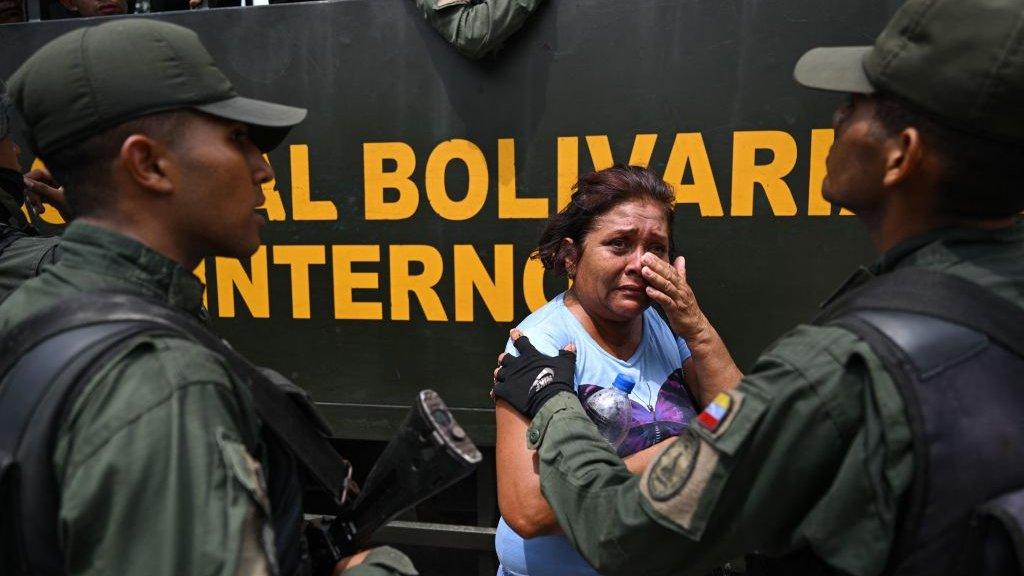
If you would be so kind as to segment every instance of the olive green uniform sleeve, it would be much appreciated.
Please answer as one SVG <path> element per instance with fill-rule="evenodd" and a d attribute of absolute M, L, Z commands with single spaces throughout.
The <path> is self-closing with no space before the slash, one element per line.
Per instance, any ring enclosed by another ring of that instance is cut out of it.
<path fill-rule="evenodd" d="M 246 399 L 215 355 L 190 342 L 165 337 L 143 340 L 86 386 L 59 438 L 54 460 L 61 491 L 60 515 L 62 544 L 70 575 L 143 574 L 150 576 L 192 574 L 222 575 L 271 573 L 273 534 L 267 521 L 269 506 L 262 466 L 253 455 L 251 409 L 244 409 Z"/>
<path fill-rule="evenodd" d="M 346 576 L 417 576 L 418 574 L 411 561 L 401 552 L 391 547 L 384 546 L 372 549 L 360 565 L 342 572 Z"/>
<path fill-rule="evenodd" d="M 529 16 L 540 4 L 543 0 L 414 0 L 428 22 L 451 44 L 463 54 L 472 58 L 478 58 L 498 48 L 514 33 L 520 28 Z"/>
<path fill-rule="evenodd" d="M 27 236 L 17 240 L 5 249 L 0 260 L 0 301 L 27 280 L 38 275 L 45 265 L 53 263 L 56 259 L 57 246 L 60 242 L 60 237 L 45 237 Z"/>
<path fill-rule="evenodd" d="M 899 394 L 877 359 L 864 344 L 843 329 L 798 327 L 761 358 L 737 388 L 716 399 L 717 412 L 690 427 L 657 458 L 642 477 L 631 476 L 570 394 L 559 395 L 542 409 L 528 431 L 528 442 L 539 451 L 541 486 L 570 540 L 601 574 L 701 574 L 730 559 L 755 550 L 777 556 L 806 546 L 831 565 L 856 575 L 877 574 L 884 565 L 894 528 L 896 503 L 909 484 L 911 473 L 910 433 Z"/>

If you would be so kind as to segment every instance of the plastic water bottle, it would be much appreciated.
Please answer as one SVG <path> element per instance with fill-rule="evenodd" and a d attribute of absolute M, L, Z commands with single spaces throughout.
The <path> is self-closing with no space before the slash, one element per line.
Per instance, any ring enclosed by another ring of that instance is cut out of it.
<path fill-rule="evenodd" d="M 631 405 L 628 396 L 636 383 L 632 378 L 624 374 L 617 374 L 612 386 L 598 391 L 588 398 L 585 405 L 585 411 L 596 425 L 599 431 L 616 450 L 624 440 L 627 435 L 631 421 Z"/>

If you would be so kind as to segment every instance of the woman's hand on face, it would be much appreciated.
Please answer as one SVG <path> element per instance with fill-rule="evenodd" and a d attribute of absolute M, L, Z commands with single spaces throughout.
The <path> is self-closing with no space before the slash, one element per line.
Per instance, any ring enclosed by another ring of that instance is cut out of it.
<path fill-rule="evenodd" d="M 642 256 L 642 276 L 647 283 L 646 294 L 661 306 L 667 315 L 670 327 L 679 336 L 688 341 L 694 340 L 708 328 L 708 321 L 698 306 L 695 296 L 686 279 L 685 259 L 679 256 L 672 265 L 649 252 Z"/>

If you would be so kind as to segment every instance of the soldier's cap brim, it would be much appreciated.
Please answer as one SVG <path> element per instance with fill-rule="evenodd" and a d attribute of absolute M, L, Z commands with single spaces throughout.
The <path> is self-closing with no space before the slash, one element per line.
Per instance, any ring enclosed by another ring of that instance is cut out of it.
<path fill-rule="evenodd" d="M 848 93 L 871 94 L 876 91 L 865 71 L 863 63 L 865 56 L 874 48 L 870 46 L 856 46 L 854 47 L 819 47 L 806 52 L 799 60 L 794 69 L 794 79 L 800 84 L 809 88 L 823 90 Z"/>
<path fill-rule="evenodd" d="M 280 144 L 292 127 L 303 121 L 308 113 L 305 109 L 237 96 L 225 100 L 192 106 L 196 109 L 219 118 L 241 122 L 250 126 L 250 137 L 260 150 L 266 152 Z"/>

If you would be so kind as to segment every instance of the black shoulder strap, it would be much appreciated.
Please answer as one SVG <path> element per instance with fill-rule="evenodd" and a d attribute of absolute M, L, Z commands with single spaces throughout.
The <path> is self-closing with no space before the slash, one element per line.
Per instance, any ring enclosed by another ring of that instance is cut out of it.
<path fill-rule="evenodd" d="M 63 301 L 34 317 L 13 327 L 0 342 L 0 374 L 4 374 L 12 362 L 36 342 L 71 328 L 113 322 L 144 322 L 184 335 L 216 353 L 225 359 L 235 376 L 250 387 L 257 414 L 274 435 L 293 453 L 309 477 L 315 484 L 314 488 L 327 494 L 340 506 L 342 493 L 348 477 L 348 467 L 321 431 L 303 412 L 299 405 L 257 368 L 199 322 L 183 313 L 137 296 L 111 292 L 86 292 Z"/>
<path fill-rule="evenodd" d="M 24 574 L 62 574 L 64 570 L 63 556 L 60 552 L 58 528 L 59 501 L 58 488 L 52 465 L 52 457 L 61 424 L 85 383 L 139 333 L 163 329 L 144 322 L 115 322 L 74 328 L 37 343 L 16 358 L 4 358 L 6 369 L 0 385 L 0 497 L 4 513 L 0 523 L 0 562 Z"/>
<path fill-rule="evenodd" d="M 973 282 L 948 274 L 914 267 L 902 269 L 877 277 L 866 284 L 840 297 L 823 310 L 812 323 L 819 325 L 828 324 L 853 312 L 867 310 L 881 310 L 913 313 L 934 317 L 967 327 L 982 333 L 1018 355 L 1024 357 L 1024 309 Z"/>

